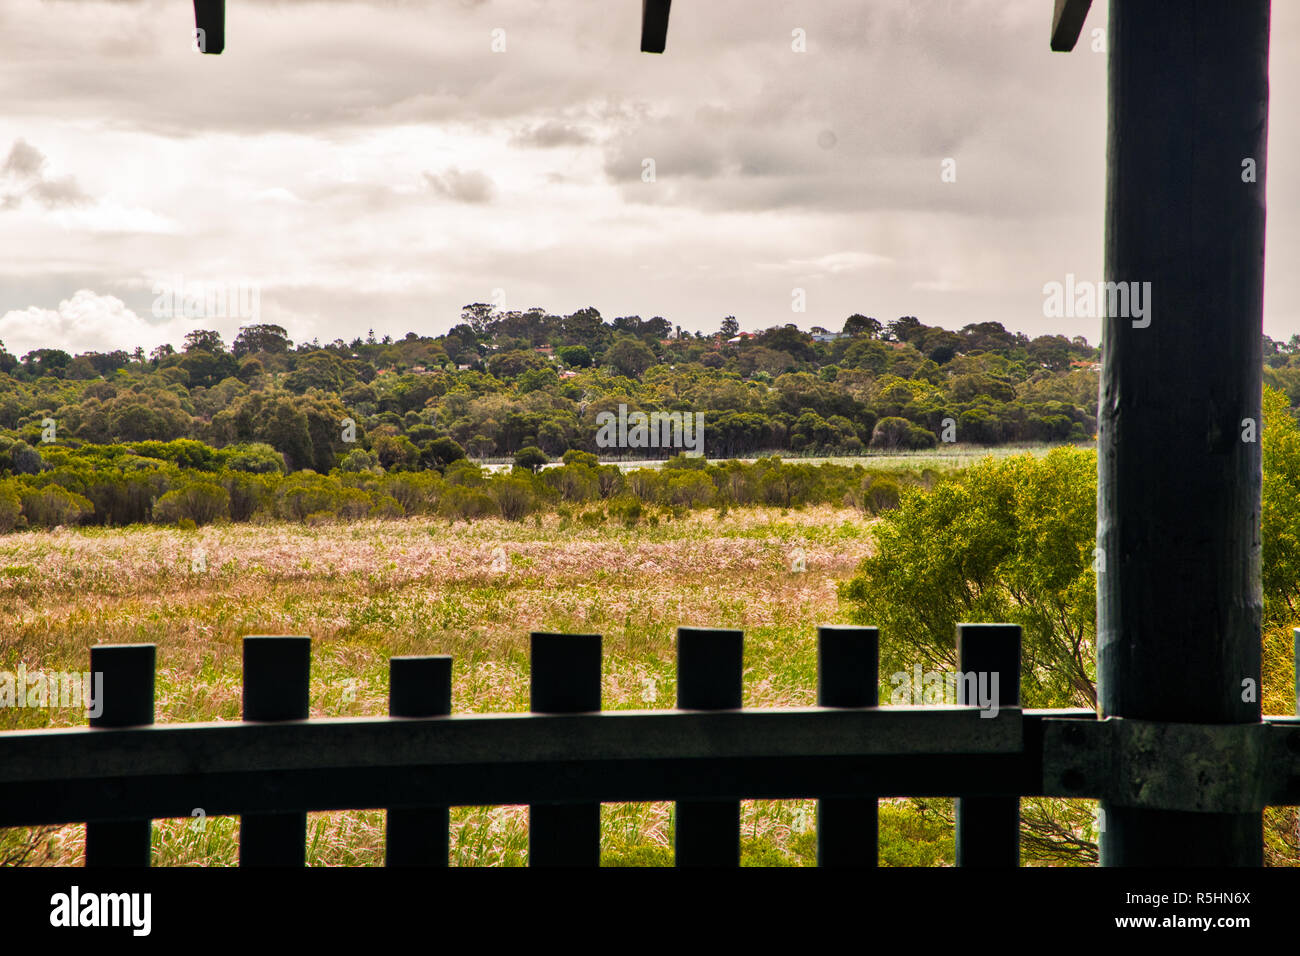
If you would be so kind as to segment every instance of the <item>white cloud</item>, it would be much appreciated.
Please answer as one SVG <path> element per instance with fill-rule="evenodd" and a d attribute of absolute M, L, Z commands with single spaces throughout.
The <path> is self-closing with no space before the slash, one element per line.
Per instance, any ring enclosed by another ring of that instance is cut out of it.
<path fill-rule="evenodd" d="M 19 356 L 42 347 L 61 347 L 78 353 L 88 351 L 108 352 L 116 349 L 133 350 L 138 344 L 147 351 L 164 342 L 179 343 L 194 324 L 193 320 L 177 319 L 161 324 L 150 322 L 137 315 L 118 298 L 81 288 L 71 298 L 61 301 L 57 309 L 30 308 L 10 311 L 0 317 L 0 340 L 10 353 Z"/>

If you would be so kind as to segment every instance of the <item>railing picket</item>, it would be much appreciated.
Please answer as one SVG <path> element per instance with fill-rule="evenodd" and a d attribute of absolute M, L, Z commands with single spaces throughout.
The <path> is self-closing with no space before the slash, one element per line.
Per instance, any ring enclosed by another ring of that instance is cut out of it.
<path fill-rule="evenodd" d="M 565 634 L 534 632 L 530 635 L 531 651 L 530 676 L 530 710 L 540 713 L 584 713 L 601 710 L 602 637 L 597 634 Z M 532 804 L 529 808 L 529 866 L 598 866 L 600 862 L 600 803 L 590 804 Z"/>
<path fill-rule="evenodd" d="M 91 686 L 96 686 L 96 674 L 102 675 L 99 698 L 91 701 L 100 712 L 88 720 L 92 727 L 117 728 L 154 724 L 156 646 L 151 644 L 124 645 L 93 645 L 90 652 Z M 137 820 L 93 822 L 87 824 L 85 842 L 85 865 L 89 867 L 112 866 L 150 866 L 152 820 Z"/>
<path fill-rule="evenodd" d="M 309 717 L 311 638 L 304 636 L 247 636 L 243 642 L 243 720 L 269 722 L 304 720 Z M 241 866 L 304 866 L 306 861 L 307 812 L 242 814 L 240 821 L 240 845 L 239 862 Z M 270 777 L 264 785 L 273 789 L 278 784 Z"/>
<path fill-rule="evenodd" d="M 879 693 L 878 666 L 879 633 L 877 628 L 839 625 L 827 625 L 818 627 L 818 705 L 825 707 L 877 707 Z M 876 866 L 878 862 L 878 803 L 874 797 L 858 798 L 823 798 L 818 800 L 816 820 L 818 865 L 823 867 L 844 866 Z"/>
<path fill-rule="evenodd" d="M 955 800 L 956 830 L 956 862 L 958 866 L 1003 867 L 1019 867 L 1020 800 L 1013 797 L 962 797 Z M 1020 707 L 1021 629 L 1017 624 L 958 624 L 957 640 L 959 671 L 957 685 L 959 706 L 979 705 L 979 700 L 968 700 L 966 674 L 987 674 L 989 696 L 992 697 L 992 675 L 998 675 L 997 702 L 999 707 Z"/>
<path fill-rule="evenodd" d="M 678 667 L 677 708 L 688 710 L 725 710 L 741 708 L 743 695 L 743 631 L 736 630 L 678 627 Z M 677 866 L 738 866 L 740 861 L 740 803 L 737 799 L 711 801 L 678 801 L 676 805 L 675 862 Z"/>
<path fill-rule="evenodd" d="M 389 714 L 394 717 L 420 718 L 449 715 L 451 711 L 451 656 L 402 656 L 390 658 L 390 681 Z M 446 867 L 449 863 L 449 807 L 389 808 L 386 814 L 385 865 L 390 866 L 427 866 Z"/>

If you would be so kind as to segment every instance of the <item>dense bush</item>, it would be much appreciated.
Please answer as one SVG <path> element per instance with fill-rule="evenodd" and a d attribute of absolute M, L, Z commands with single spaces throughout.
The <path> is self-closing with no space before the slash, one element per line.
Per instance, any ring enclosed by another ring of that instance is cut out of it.
<path fill-rule="evenodd" d="M 281 453 L 257 442 L 206 450 L 187 440 L 122 445 L 45 446 L 38 472 L 0 478 L 9 492 L 0 506 L 0 531 L 80 522 L 114 526 L 150 521 L 198 526 L 219 520 L 250 521 L 265 517 L 306 522 L 374 516 L 440 515 L 456 521 L 499 515 L 514 520 L 562 505 L 599 505 L 599 513 L 630 524 L 655 518 L 645 507 L 681 509 L 756 504 L 796 507 L 821 503 L 854 504 L 872 513 L 891 506 L 899 488 L 933 483 L 933 476 L 902 469 L 877 474 L 859 465 L 812 464 L 773 457 L 746 464 L 735 460 L 713 464 L 700 457 L 681 454 L 666 461 L 660 469 L 640 468 L 626 472 L 586 451 L 569 449 L 560 464 L 534 473 L 526 468 L 494 473 L 463 457 L 447 463 L 442 470 L 412 470 L 398 462 L 388 471 L 370 449 L 353 447 L 329 475 L 306 469 L 283 475 Z"/>
<path fill-rule="evenodd" d="M 440 501 L 439 514 L 453 520 L 457 519 L 470 520 L 491 516 L 500 512 L 497 503 L 489 494 L 479 488 L 453 484 L 447 491 Z"/>
<path fill-rule="evenodd" d="M 218 484 L 208 481 L 194 481 L 161 496 L 153 505 L 154 520 L 173 524 L 186 518 L 197 526 L 230 517 L 230 494 Z"/>
<path fill-rule="evenodd" d="M 26 489 L 20 493 L 23 515 L 31 527 L 53 527 L 78 523 L 93 512 L 93 504 L 83 496 L 69 491 L 57 484 L 50 484 L 43 487 Z"/>
<path fill-rule="evenodd" d="M 11 482 L 0 482 L 0 534 L 8 533 L 16 528 L 23 519 L 22 512 L 22 497 L 16 485 Z"/>

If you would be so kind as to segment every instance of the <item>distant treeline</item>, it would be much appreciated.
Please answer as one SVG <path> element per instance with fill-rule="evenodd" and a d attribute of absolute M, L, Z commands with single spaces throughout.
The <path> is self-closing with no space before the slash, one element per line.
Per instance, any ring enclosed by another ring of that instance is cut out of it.
<path fill-rule="evenodd" d="M 703 459 L 678 455 L 658 469 L 621 470 L 615 465 L 600 465 L 594 455 L 570 449 L 561 465 L 539 471 L 521 463 L 508 472 L 491 473 L 470 460 L 458 459 L 439 470 L 386 472 L 379 468 L 351 471 L 282 473 L 281 455 L 267 445 L 239 445 L 217 450 L 190 439 L 170 442 L 46 449 L 42 468 L 0 480 L 0 532 L 81 524 L 118 526 L 151 522 L 189 527 L 228 521 L 284 520 L 310 522 L 431 514 L 452 520 L 491 517 L 520 520 L 539 511 L 580 513 L 585 521 L 617 520 L 631 526 L 665 511 L 758 504 L 791 508 L 823 503 L 853 505 L 873 514 L 896 506 L 905 487 L 931 486 L 941 477 L 934 469 L 878 471 L 856 466 L 795 464 L 775 458 L 709 464 Z M 0 438 L 0 454 L 29 453 Z"/>
<path fill-rule="evenodd" d="M 479 302 L 465 307 L 461 322 L 442 335 L 294 344 L 279 325 L 246 325 L 229 346 L 212 330 L 195 329 L 180 348 L 76 354 L 41 348 L 15 358 L 0 345 L 0 433 L 34 448 L 194 439 L 218 449 L 256 443 L 268 445 L 283 458 L 283 471 L 358 472 L 379 466 L 387 472 L 440 469 L 463 456 L 507 458 L 530 446 L 555 459 L 571 449 L 597 453 L 598 416 L 624 405 L 632 412 L 687 412 L 704 414 L 704 454 L 715 459 L 767 452 L 849 454 L 867 449 L 916 449 L 950 441 L 978 444 L 1087 442 L 1095 435 L 1100 352 L 1081 337 L 1027 336 L 986 321 L 951 332 L 906 316 L 885 324 L 861 313 L 848 317 L 839 332 L 783 325 L 750 335 L 729 315 L 715 334 L 683 334 L 661 317 L 622 316 L 608 323 L 591 307 L 563 317 L 539 309 L 503 313 Z M 1265 339 L 1265 379 L 1300 405 L 1300 335 L 1284 344 Z M 615 454 L 662 457 L 661 449 L 608 449 Z M 21 452 L 19 467 L 0 465 L 23 474 L 32 456 Z"/>

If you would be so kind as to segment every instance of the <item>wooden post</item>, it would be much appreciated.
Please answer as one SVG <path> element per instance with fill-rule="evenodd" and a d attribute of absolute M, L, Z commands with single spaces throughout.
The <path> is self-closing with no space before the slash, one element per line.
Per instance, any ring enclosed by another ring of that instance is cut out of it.
<path fill-rule="evenodd" d="M 959 624 L 957 628 L 958 673 L 957 677 L 958 705 L 978 706 L 984 701 L 970 699 L 972 689 L 982 692 L 986 689 L 992 700 L 994 690 L 993 675 L 997 675 L 996 702 L 999 707 L 1020 707 L 1021 629 L 1017 624 Z M 1019 867 L 1019 839 L 1020 807 L 1018 797 L 959 797 L 955 802 L 955 853 L 957 866 L 982 867 Z M 964 678 L 972 673 L 976 678 L 974 689 Z"/>
<path fill-rule="evenodd" d="M 203 44 L 199 52 L 207 54 L 220 54 L 224 51 L 225 37 L 225 0 L 193 0 L 196 30 L 202 30 Z"/>
<path fill-rule="evenodd" d="M 151 644 L 93 645 L 90 652 L 91 688 L 97 687 L 95 675 L 102 675 L 101 698 L 93 701 L 100 713 L 89 718 L 91 727 L 118 728 L 154 724 L 156 646 Z M 150 866 L 152 820 L 137 820 L 91 822 L 87 824 L 85 842 L 85 865 L 89 867 L 112 866 Z"/>
<path fill-rule="evenodd" d="M 1176 6 L 1112 1 L 1109 22 L 1109 107 L 1106 262 L 1107 282 L 1142 283 L 1145 315 L 1105 315 L 1099 404 L 1097 632 L 1099 703 L 1103 716 L 1207 724 L 1258 722 L 1260 669 L 1261 339 L 1270 0 L 1200 0 Z M 1106 805 L 1100 853 L 1104 865 L 1260 865 L 1262 857 L 1261 814 L 1193 814 Z"/>
<path fill-rule="evenodd" d="M 879 693 L 878 664 L 879 633 L 877 628 L 834 625 L 818 627 L 818 705 L 825 707 L 877 707 Z M 878 801 L 873 797 L 859 798 L 824 798 L 818 800 L 816 812 L 817 860 L 820 867 L 875 867 L 878 863 Z"/>
<path fill-rule="evenodd" d="M 400 656 L 390 658 L 390 689 L 389 712 L 392 717 L 417 718 L 449 715 L 451 711 L 451 656 Z M 388 808 L 386 818 L 385 866 L 425 866 L 446 867 L 449 863 L 449 807 Z"/>
<path fill-rule="evenodd" d="M 304 636 L 247 636 L 243 642 L 243 720 L 248 721 L 274 721 L 303 720 L 309 717 L 309 685 L 311 638 Z M 241 866 L 304 866 L 306 853 L 306 811 L 241 814 L 239 862 Z M 275 787 L 277 782 L 273 778 L 266 780 L 266 786 Z"/>
<path fill-rule="evenodd" d="M 743 631 L 679 627 L 677 708 L 688 710 L 724 710 L 741 708 L 743 697 Z M 675 838 L 675 866 L 738 866 L 740 861 L 740 804 L 738 800 L 678 801 L 676 805 Z"/>
<path fill-rule="evenodd" d="M 641 52 L 663 53 L 665 48 L 671 0 L 642 0 L 643 9 L 642 14 Z"/>
<path fill-rule="evenodd" d="M 1050 43 L 1050 48 L 1054 51 L 1064 52 L 1073 50 L 1077 41 L 1091 4 L 1091 0 L 1055 0 Z"/>
<path fill-rule="evenodd" d="M 530 710 L 541 713 L 580 713 L 601 710 L 602 638 L 597 634 L 576 635 L 534 632 L 530 636 Z M 529 810 L 529 866 L 598 866 L 600 861 L 600 803 L 585 804 L 531 804 Z"/>

